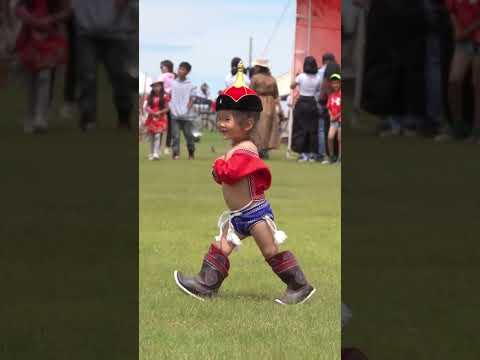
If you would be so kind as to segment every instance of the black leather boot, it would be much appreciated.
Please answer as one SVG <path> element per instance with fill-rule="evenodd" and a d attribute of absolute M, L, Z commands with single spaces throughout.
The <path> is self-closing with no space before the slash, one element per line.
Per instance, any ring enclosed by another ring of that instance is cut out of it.
<path fill-rule="evenodd" d="M 205 256 L 199 274 L 195 276 L 184 276 L 181 272 L 175 271 L 174 274 L 175 282 L 180 289 L 187 294 L 199 300 L 203 300 L 216 295 L 223 281 L 228 275 L 229 266 L 230 266 L 228 258 L 222 251 L 212 244 L 208 252 Z"/>
<path fill-rule="evenodd" d="M 284 251 L 266 260 L 276 274 L 287 286 L 285 293 L 274 301 L 284 305 L 300 304 L 306 302 L 314 293 L 317 290 L 311 286 L 306 279 L 303 272 L 293 254 L 289 251 Z"/>

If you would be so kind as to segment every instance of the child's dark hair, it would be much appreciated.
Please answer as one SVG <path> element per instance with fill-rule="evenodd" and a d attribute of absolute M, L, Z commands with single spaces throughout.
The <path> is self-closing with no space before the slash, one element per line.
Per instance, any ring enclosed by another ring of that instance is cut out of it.
<path fill-rule="evenodd" d="M 328 62 L 335 62 L 336 60 L 334 54 L 328 52 L 323 54 L 322 59 L 323 64 L 326 64 Z"/>
<path fill-rule="evenodd" d="M 316 60 L 313 56 L 307 56 L 304 60 L 303 71 L 304 73 L 309 74 L 317 74 L 318 70 L 318 66 Z"/>
<path fill-rule="evenodd" d="M 231 72 L 232 76 L 236 74 L 237 72 L 237 67 L 241 60 L 239 57 L 233 57 L 231 61 Z"/>
<path fill-rule="evenodd" d="M 164 95 L 165 95 L 163 83 L 160 82 L 161 88 L 159 95 L 159 108 L 162 109 L 164 108 Z M 156 95 L 153 88 L 152 89 L 148 97 L 147 103 L 150 108 L 151 106 L 152 108 L 155 95 Z"/>
<path fill-rule="evenodd" d="M 174 66 L 172 61 L 168 60 L 165 60 L 161 61 L 160 65 L 161 67 L 164 66 L 168 69 L 168 72 L 173 73 L 173 68 Z"/>
<path fill-rule="evenodd" d="M 179 64 L 179 68 L 181 67 L 185 68 L 188 72 L 190 72 L 192 67 L 191 66 L 188 62 L 182 62 Z"/>

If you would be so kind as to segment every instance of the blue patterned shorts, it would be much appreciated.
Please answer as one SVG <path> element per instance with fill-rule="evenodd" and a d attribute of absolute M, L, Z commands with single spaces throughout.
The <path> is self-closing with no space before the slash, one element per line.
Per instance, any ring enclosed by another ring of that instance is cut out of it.
<path fill-rule="evenodd" d="M 276 244 L 281 244 L 286 240 L 287 236 L 283 231 L 278 230 L 274 221 L 274 215 L 269 203 L 265 200 L 250 203 L 245 207 L 236 211 L 228 211 L 223 213 L 220 217 L 218 221 L 219 235 L 215 237 L 216 241 L 220 241 L 225 225 L 228 225 L 226 240 L 238 247 L 241 243 L 239 236 L 246 237 L 251 235 L 250 230 L 252 226 L 261 221 L 265 221 L 271 229 Z"/>
<path fill-rule="evenodd" d="M 245 236 L 245 237 L 250 235 L 250 228 L 258 222 L 265 220 L 265 216 L 269 217 L 273 222 L 274 218 L 273 212 L 269 203 L 266 200 L 258 203 L 253 203 L 251 206 L 244 210 L 240 210 L 235 212 L 231 212 L 231 222 L 235 231 L 240 235 Z"/>

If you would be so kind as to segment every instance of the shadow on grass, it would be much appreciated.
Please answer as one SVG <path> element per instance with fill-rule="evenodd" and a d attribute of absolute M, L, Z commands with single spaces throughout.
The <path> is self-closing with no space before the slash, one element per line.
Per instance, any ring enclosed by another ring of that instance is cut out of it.
<path fill-rule="evenodd" d="M 266 301 L 271 301 L 273 302 L 274 297 L 272 294 L 271 296 L 264 294 L 246 292 L 242 292 L 242 291 L 237 292 L 227 291 L 229 292 L 225 292 L 218 295 L 215 300 L 243 300 Z"/>

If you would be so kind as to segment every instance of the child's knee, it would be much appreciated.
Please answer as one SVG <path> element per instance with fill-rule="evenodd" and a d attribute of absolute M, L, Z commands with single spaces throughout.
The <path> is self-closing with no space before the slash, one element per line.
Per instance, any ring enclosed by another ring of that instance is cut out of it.
<path fill-rule="evenodd" d="M 273 244 L 267 247 L 262 249 L 262 254 L 266 260 L 274 256 L 278 253 L 278 247 L 277 245 L 273 243 Z"/>

